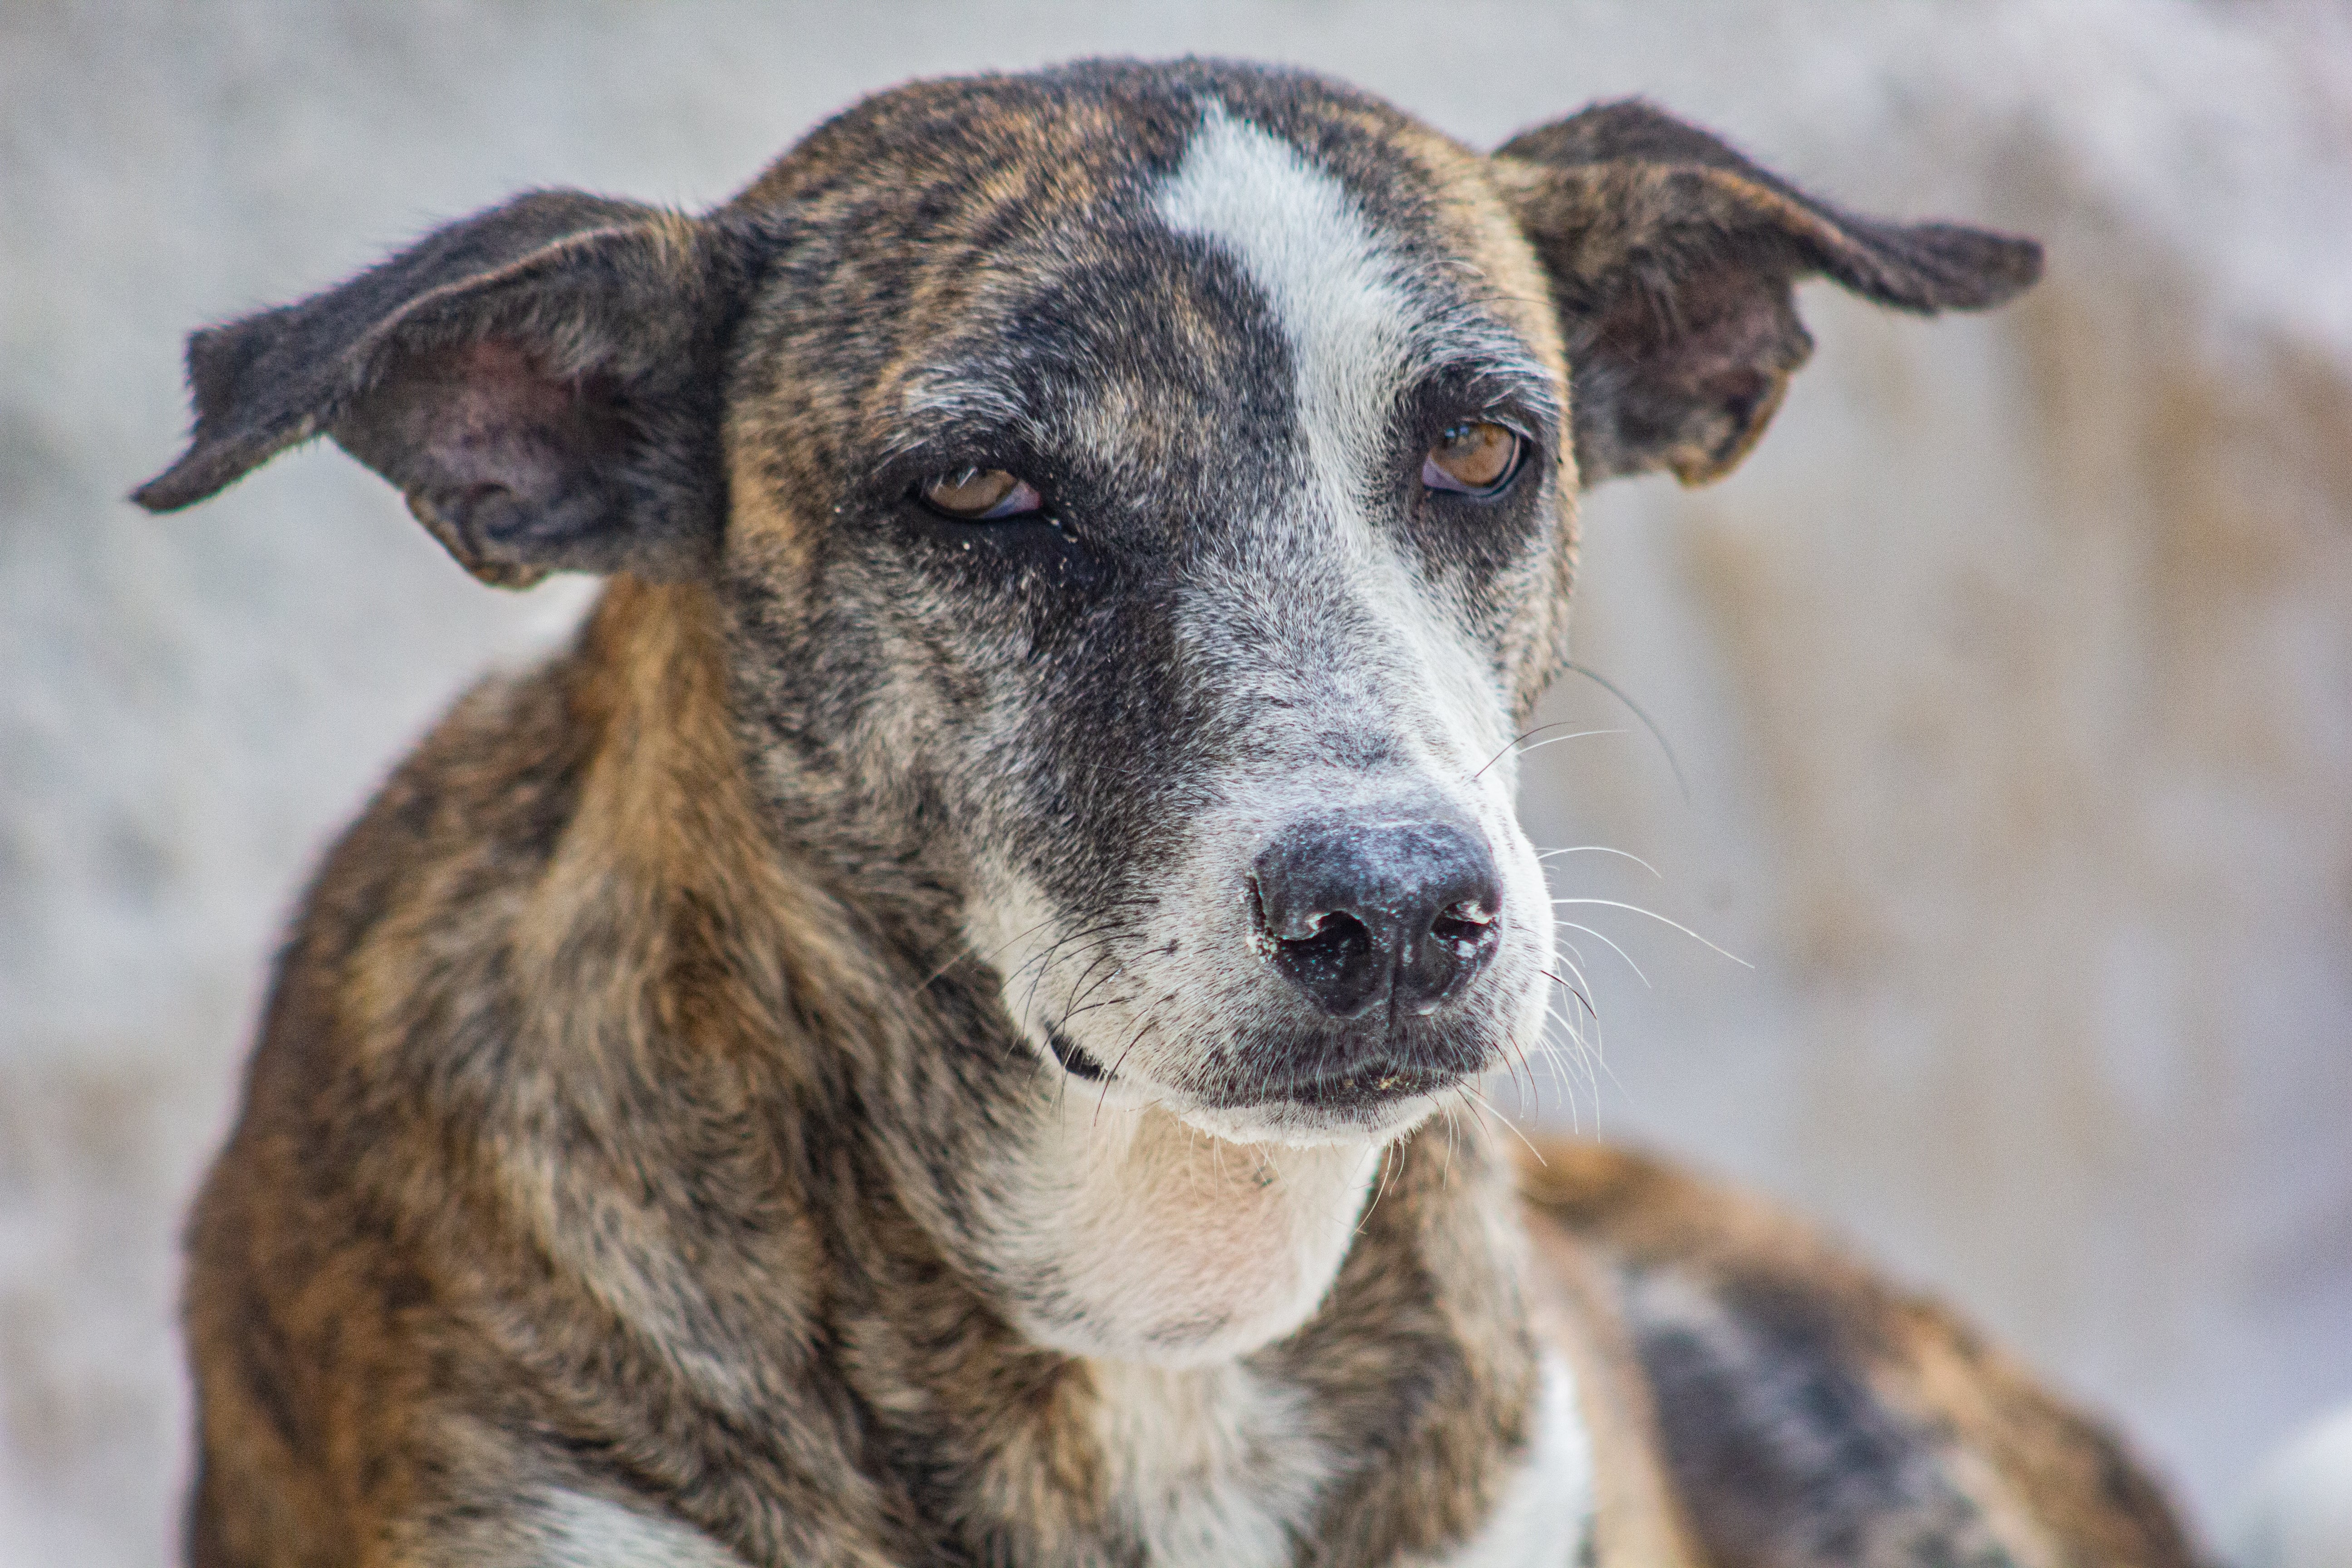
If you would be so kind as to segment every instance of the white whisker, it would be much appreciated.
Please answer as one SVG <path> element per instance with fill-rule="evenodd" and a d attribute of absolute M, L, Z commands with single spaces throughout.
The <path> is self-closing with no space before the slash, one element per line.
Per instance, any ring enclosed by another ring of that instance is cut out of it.
<path fill-rule="evenodd" d="M 1517 754 L 1521 755 L 1554 744 L 1583 738 L 1601 736 L 1623 735 L 1629 732 L 1622 729 L 1601 729 L 1578 731 L 1568 735 L 1558 736 L 1520 748 Z"/>
<path fill-rule="evenodd" d="M 1704 937 L 1687 926 L 1650 910 L 1616 900 L 1587 897 L 1576 898 L 1556 898 L 1551 900 L 1554 905 L 1590 905 L 1617 908 L 1645 916 L 1672 927 L 1721 955 L 1752 971 L 1756 966 Z"/>
<path fill-rule="evenodd" d="M 1607 945 L 1622 959 L 1646 988 L 1654 988 L 1640 967 L 1624 950 L 1603 933 L 1593 928 L 1575 922 L 1562 921 L 1561 923 L 1570 929 L 1584 932 Z"/>
<path fill-rule="evenodd" d="M 1519 1139 L 1536 1159 L 1539 1166 L 1549 1166 L 1539 1150 L 1512 1119 L 1493 1105 L 1475 1089 L 1465 1083 L 1462 1086 L 1463 1091 L 1479 1105 L 1494 1112 L 1495 1116 Z"/>
<path fill-rule="evenodd" d="M 1633 861 L 1663 881 L 1663 874 L 1647 860 L 1628 851 L 1602 845 L 1580 845 L 1555 848 L 1538 853 L 1536 858 L 1539 862 L 1568 854 L 1589 852 L 1617 856 Z"/>
<path fill-rule="evenodd" d="M 1563 728 L 1576 721 L 1565 721 L 1536 727 L 1515 737 L 1470 776 L 1474 782 L 1496 763 L 1517 751 L 1538 749 L 1534 747 L 1521 747 L 1529 737 L 1552 730 Z M 1555 738 L 1559 740 L 1570 740 L 1595 735 L 1625 733 L 1621 730 L 1593 730 Z M 1554 742 L 1548 741 L 1538 744 L 1549 744 Z"/>

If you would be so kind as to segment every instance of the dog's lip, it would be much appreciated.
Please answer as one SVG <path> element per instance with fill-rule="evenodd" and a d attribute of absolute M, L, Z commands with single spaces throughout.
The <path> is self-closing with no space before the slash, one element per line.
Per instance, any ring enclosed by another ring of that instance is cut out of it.
<path fill-rule="evenodd" d="M 1094 1057 L 1082 1047 L 1070 1040 L 1058 1028 L 1049 1028 L 1046 1033 L 1048 1046 L 1058 1062 L 1073 1076 L 1087 1081 L 1106 1081 L 1111 1076 L 1108 1070 Z"/>
<path fill-rule="evenodd" d="M 1277 1106 L 1353 1112 L 1378 1110 L 1399 1102 L 1439 1093 L 1461 1082 L 1468 1074 L 1381 1058 L 1342 1070 L 1284 1075 L 1260 1080 L 1248 1097 L 1232 1094 L 1213 1097 L 1215 1109 L 1239 1110 Z M 1096 1057 L 1055 1027 L 1046 1030 L 1046 1042 L 1055 1058 L 1071 1076 L 1090 1082 L 1107 1082 L 1114 1076 Z"/>
<path fill-rule="evenodd" d="M 1227 1084 L 1199 1097 L 1202 1110 L 1242 1112 L 1280 1109 L 1302 1110 L 1355 1117 L 1379 1114 L 1404 1102 L 1442 1093 L 1475 1076 L 1475 1068 L 1442 1067 L 1381 1053 L 1336 1069 L 1274 1072 L 1254 1078 L 1245 1091 L 1238 1085 Z M 1057 1026 L 1045 1029 L 1045 1042 L 1053 1057 L 1068 1075 L 1085 1081 L 1109 1084 L 1117 1076 L 1106 1064 Z"/>
<path fill-rule="evenodd" d="M 1377 1058 L 1339 1071 L 1321 1071 L 1276 1076 L 1262 1081 L 1249 1100 L 1234 1099 L 1224 1102 L 1227 1109 L 1285 1105 L 1325 1110 L 1351 1111 L 1375 1110 L 1402 1101 L 1437 1094 L 1464 1081 L 1465 1073 L 1385 1058 Z"/>

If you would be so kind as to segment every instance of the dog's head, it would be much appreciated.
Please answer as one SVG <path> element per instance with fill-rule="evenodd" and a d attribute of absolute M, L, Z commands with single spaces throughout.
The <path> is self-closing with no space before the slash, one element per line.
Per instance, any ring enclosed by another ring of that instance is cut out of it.
<path fill-rule="evenodd" d="M 1657 468 L 1697 483 L 1729 469 L 1759 435 L 1808 347 L 1790 285 L 1811 274 L 1915 311 L 1996 303 L 2034 276 L 2032 246 L 1963 228 L 1864 222 L 1797 193 L 1709 137 L 1639 103 L 1594 109 L 1479 156 L 1364 95 L 1287 71 L 1187 62 L 922 84 L 875 98 L 816 132 L 732 204 L 698 219 L 582 195 L 537 193 L 453 226 L 339 289 L 197 336 L 190 358 L 199 418 L 191 452 L 138 498 L 159 510 L 200 500 L 287 446 L 325 432 L 404 489 L 419 518 L 478 575 L 511 584 L 563 568 L 709 581 L 730 617 L 730 679 L 750 767 L 793 836 L 834 836 L 838 865 L 945 888 L 1044 1069 L 1239 1141 L 1355 1142 L 1393 1134 L 1538 1030 L 1552 926 L 1542 875 L 1511 811 L 1515 738 L 1559 658 L 1581 486 Z"/>

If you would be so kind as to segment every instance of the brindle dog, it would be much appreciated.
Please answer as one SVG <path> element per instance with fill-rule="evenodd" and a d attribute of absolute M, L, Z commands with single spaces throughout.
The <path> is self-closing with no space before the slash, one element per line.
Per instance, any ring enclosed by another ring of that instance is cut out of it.
<path fill-rule="evenodd" d="M 1451 1105 L 1456 1086 L 1537 1045 L 1552 930 L 1541 872 L 1512 815 L 1513 742 L 1561 658 L 1580 487 L 1652 469 L 1706 481 L 1749 449 L 1809 348 L 1790 285 L 1814 274 L 1907 311 L 1994 305 L 2035 278 L 2035 246 L 1969 228 L 1854 218 L 1640 102 L 1594 108 L 1481 156 L 1349 89 L 1294 72 L 1188 61 L 926 83 L 877 96 L 816 131 L 733 201 L 699 218 L 581 194 L 538 192 L 452 226 L 337 289 L 194 336 L 193 447 L 136 499 L 182 508 L 322 432 L 384 475 L 467 568 L 500 585 L 572 569 L 612 578 L 570 652 L 466 697 L 331 853 L 283 959 L 238 1125 L 196 1207 L 187 1313 L 202 1416 L 188 1552 L 195 1564 L 1452 1564 L 2187 1563 L 2165 1506 L 2111 1442 L 1928 1308 L 1899 1299 L 1780 1220 L 1625 1156 L 1565 1144 L 1524 1173 Z"/>

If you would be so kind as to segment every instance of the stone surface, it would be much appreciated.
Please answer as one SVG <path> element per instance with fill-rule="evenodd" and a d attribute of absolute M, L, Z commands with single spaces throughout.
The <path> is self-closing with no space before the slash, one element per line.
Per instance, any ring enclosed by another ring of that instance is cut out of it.
<path fill-rule="evenodd" d="M 1654 908 L 1753 963 L 1750 971 L 1629 910 L 1564 905 L 1644 969 L 1572 931 L 1605 1028 L 1606 1068 L 1539 1072 L 1549 1114 L 1656 1141 L 1795 1199 L 1979 1317 L 2065 1385 L 2116 1414 L 2209 1517 L 2241 1487 L 2266 1443 L 2352 1388 L 2352 27 L 2336 6 L 2143 0 L 1565 3 L 697 6 L 30 0 L 0 9 L 0 1563 L 151 1563 L 169 1554 L 187 1404 L 171 1327 L 177 1214 L 225 1118 L 276 931 L 315 854 L 391 761 L 477 669 L 545 647 L 584 602 L 577 582 L 502 597 L 466 580 L 368 474 L 329 449 L 290 457 L 196 514 L 150 521 L 118 498 L 169 458 L 182 424 L 176 351 L 187 327 L 322 285 L 431 226 L 532 184 L 572 184 L 693 206 L 718 199 L 827 110 L 905 76 L 1108 52 L 1213 51 L 1303 61 L 1358 80 L 1481 145 L 1599 97 L 1643 90 L 1858 208 L 1972 216 L 2049 239 L 2049 282 L 2006 315 L 1930 324 L 1880 317 L 1816 287 L 1804 301 L 1822 349 L 1757 458 L 1711 491 L 1635 484 L 1593 506 L 1577 652 L 1655 720 L 1690 784 L 1687 804 L 1657 742 L 1597 685 L 1570 677 L 1547 716 L 1631 730 L 1530 753 L 1528 813 L 1541 842 L 1640 852 L 1663 877 L 1597 853 L 1558 858 L 1558 891 Z"/>

